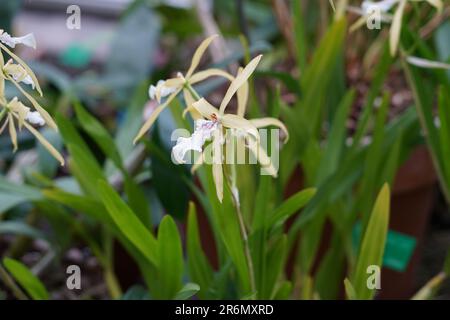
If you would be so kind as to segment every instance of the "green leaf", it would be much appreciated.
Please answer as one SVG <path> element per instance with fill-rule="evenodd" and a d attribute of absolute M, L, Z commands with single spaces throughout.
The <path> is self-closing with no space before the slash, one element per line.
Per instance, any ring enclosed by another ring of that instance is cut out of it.
<path fill-rule="evenodd" d="M 210 287 L 213 280 L 213 271 L 202 249 L 201 244 L 198 223 L 197 221 L 195 204 L 191 202 L 189 204 L 189 209 L 187 227 L 187 234 L 186 245 L 188 261 L 188 267 L 190 278 L 200 286 L 199 297 L 206 297 L 207 292 Z"/>
<path fill-rule="evenodd" d="M 175 165 L 171 159 L 171 154 L 167 147 L 164 146 L 164 142 L 160 133 L 160 128 L 166 125 L 160 120 L 153 135 L 153 142 L 149 143 L 150 149 L 152 168 L 152 181 L 159 199 L 168 213 L 178 218 L 183 218 L 186 214 L 189 197 L 188 189 L 183 179 L 187 176 L 186 166 Z M 178 201 L 173 201 L 174 197 L 176 197 Z"/>
<path fill-rule="evenodd" d="M 328 139 L 319 167 L 315 185 L 318 185 L 323 182 L 324 178 L 334 173 L 338 169 L 344 147 L 347 134 L 346 122 L 348 118 L 349 112 L 355 97 L 355 91 L 350 89 L 340 103 L 332 123 L 332 127 L 328 135 Z"/>
<path fill-rule="evenodd" d="M 30 237 L 30 238 L 41 239 L 47 240 L 47 236 L 37 229 L 32 227 L 29 225 L 23 222 L 19 221 L 0 221 L 0 235 L 3 234 L 7 234 L 22 235 Z"/>
<path fill-rule="evenodd" d="M 275 293 L 274 291 L 276 283 L 280 279 L 283 272 L 283 268 L 285 265 L 287 254 L 287 236 L 283 235 L 274 243 L 272 247 L 268 249 L 265 258 L 265 265 L 266 263 L 265 273 L 262 277 L 260 292 L 258 292 L 258 297 L 261 299 L 271 299 Z M 267 247 L 267 241 L 266 244 Z"/>
<path fill-rule="evenodd" d="M 160 292 L 158 292 L 158 296 L 167 299 L 171 299 L 175 297 L 180 289 L 182 284 L 183 268 L 183 254 L 181 242 L 177 227 L 171 216 L 165 215 L 161 222 L 158 231 L 158 242 L 159 270 L 158 268 L 160 287 Z"/>
<path fill-rule="evenodd" d="M 104 224 L 111 225 L 113 224 L 113 220 L 111 218 L 108 214 L 101 202 L 96 200 L 89 196 L 83 196 L 77 195 L 70 193 L 57 189 L 53 189 L 49 190 L 44 190 L 43 192 L 46 198 L 53 200 L 62 204 L 74 210 L 81 212 L 94 219 Z"/>
<path fill-rule="evenodd" d="M 97 181 L 101 180 L 105 180 L 102 170 L 98 163 L 89 151 L 77 145 L 69 144 L 68 147 L 69 152 L 72 157 L 69 163 L 69 166 L 73 175 L 75 176 L 80 186 L 85 192 L 87 194 L 97 199 L 99 198 L 98 192 Z"/>
<path fill-rule="evenodd" d="M 308 39 L 306 35 L 306 21 L 305 17 L 303 13 L 302 5 L 301 1 L 292 1 L 292 20 L 293 22 L 296 51 L 296 57 L 297 63 L 301 71 L 303 71 L 306 65 L 307 58 L 308 52 L 307 50 L 308 46 Z"/>
<path fill-rule="evenodd" d="M 130 207 L 137 215 L 143 224 L 148 228 L 152 228 L 151 218 L 151 214 L 150 210 L 149 201 L 146 195 L 140 186 L 130 177 L 126 176 L 125 179 L 125 183 L 124 190 L 127 197 L 127 201 Z"/>
<path fill-rule="evenodd" d="M 316 188 L 309 188 L 298 192 L 286 200 L 278 207 L 272 212 L 268 225 L 273 226 L 282 223 L 287 219 L 306 205 L 313 198 L 316 193 Z"/>
<path fill-rule="evenodd" d="M 298 108 L 299 115 L 308 120 L 308 126 L 311 132 L 315 132 L 318 128 L 323 105 L 321 97 L 325 97 L 327 88 L 331 82 L 332 74 L 329 70 L 333 70 L 336 62 L 341 53 L 346 33 L 346 21 L 343 17 L 341 20 L 335 21 L 321 40 L 317 48 L 311 61 L 306 68 L 301 80 L 302 91 L 304 94 L 301 104 L 301 108 Z"/>
<path fill-rule="evenodd" d="M 237 270 L 239 277 L 242 296 L 252 293 L 250 289 L 250 282 L 249 269 L 246 261 L 246 257 L 244 251 L 244 243 L 242 238 L 238 219 L 236 211 L 231 201 L 231 194 L 228 187 L 224 187 L 224 196 L 222 204 L 219 202 L 216 195 L 215 186 L 212 175 L 211 165 L 205 165 L 198 171 L 204 175 L 202 183 L 209 199 L 211 204 L 214 230 L 216 232 L 220 235 L 220 244 L 223 244 L 233 263 Z"/>
<path fill-rule="evenodd" d="M 176 300 L 186 300 L 190 298 L 200 291 L 200 287 L 198 284 L 192 283 L 188 283 L 176 294 L 175 299 Z"/>
<path fill-rule="evenodd" d="M 379 166 L 382 165 L 380 159 L 383 159 L 383 145 L 385 134 L 384 129 L 388 111 L 389 101 L 390 103 L 389 95 L 386 94 L 383 98 L 382 104 L 376 116 L 374 130 L 371 143 L 368 148 L 364 164 L 364 169 L 360 184 L 360 189 L 358 200 L 358 207 L 363 214 L 363 226 L 366 226 L 367 221 L 369 218 L 369 211 L 373 204 L 373 199 L 377 191 L 385 181 L 378 181 L 380 176 Z"/>
<path fill-rule="evenodd" d="M 109 184 L 104 181 L 98 181 L 98 188 L 101 199 L 108 212 L 118 228 L 128 239 L 147 259 L 151 263 L 155 266 L 158 266 L 158 244 L 155 238 L 143 224 L 135 214 L 126 204 Z"/>
<path fill-rule="evenodd" d="M 315 276 L 315 287 L 321 299 L 328 300 L 337 299 L 339 294 L 345 262 L 345 250 L 340 239 L 340 235 L 334 233 L 331 239 L 330 246 L 322 260 Z"/>
<path fill-rule="evenodd" d="M 443 158 L 441 162 L 444 166 L 442 169 L 445 181 L 440 182 L 443 184 L 444 192 L 447 196 L 450 204 L 450 97 L 448 92 L 449 88 L 442 86 L 440 90 L 439 99 L 439 111 L 438 113 L 440 125 L 439 130 L 439 145 L 441 149 L 441 154 Z"/>
<path fill-rule="evenodd" d="M 367 94 L 367 97 L 362 110 L 363 110 L 355 132 L 353 140 L 352 149 L 359 147 L 361 140 L 366 134 L 369 128 L 369 125 L 374 106 L 375 100 L 380 95 L 380 90 L 389 71 L 393 60 L 389 52 L 389 47 L 387 43 L 383 49 L 383 53 L 377 66 L 375 69 L 373 78 L 371 82 L 371 85 Z"/>
<path fill-rule="evenodd" d="M 75 108 L 76 114 L 80 124 L 85 131 L 89 134 L 107 157 L 112 160 L 118 169 L 124 170 L 123 166 L 122 159 L 116 146 L 114 141 L 108 132 L 99 121 L 85 110 L 81 104 L 77 101 L 75 101 Z"/>
<path fill-rule="evenodd" d="M 375 293 L 375 291 L 367 287 L 367 268 L 372 265 L 378 266 L 381 269 L 387 234 L 389 221 L 390 203 L 390 192 L 389 187 L 386 183 L 381 190 L 378 196 L 367 226 L 357 260 L 353 281 L 355 291 L 357 299 L 372 299 Z"/>
<path fill-rule="evenodd" d="M 147 290 L 143 287 L 139 285 L 135 285 L 130 288 L 123 295 L 120 300 L 149 300 L 149 295 Z"/>
<path fill-rule="evenodd" d="M 39 189 L 24 184 L 20 185 L 9 181 L 4 177 L 0 175 L 0 214 L 7 211 L 12 208 L 22 203 L 38 200 L 42 199 L 42 194 Z"/>
<path fill-rule="evenodd" d="M 348 278 L 347 277 L 344 281 L 344 285 L 347 299 L 350 300 L 355 300 L 356 298 L 356 294 L 355 290 L 353 286 Z"/>
<path fill-rule="evenodd" d="M 58 127 L 59 131 L 63 138 L 63 140 L 66 145 L 73 144 L 78 146 L 85 150 L 89 150 L 88 146 L 84 140 L 80 135 L 71 121 L 63 116 L 61 113 L 56 113 L 55 117 Z"/>
<path fill-rule="evenodd" d="M 4 258 L 3 263 L 6 268 L 9 272 L 15 279 L 31 297 L 35 300 L 48 300 L 49 295 L 46 289 L 42 283 L 25 265 L 20 262 L 10 258 Z"/>
<path fill-rule="evenodd" d="M 419 75 L 416 69 L 409 66 L 407 62 L 402 59 L 402 64 L 409 84 L 412 90 L 415 101 L 416 108 L 422 128 L 425 134 L 426 139 L 436 171 L 447 201 L 450 203 L 450 192 L 446 178 L 446 165 L 448 162 L 448 155 L 442 153 L 448 151 L 448 147 L 443 147 L 440 145 L 441 139 L 440 133 L 435 126 L 433 114 L 433 104 L 426 90 L 422 84 L 422 80 Z M 444 96 L 441 96 L 440 103 L 439 115 L 444 122 L 444 126 L 448 126 L 447 119 L 448 115 L 445 110 Z M 444 134 L 449 129 L 444 129 Z M 446 142 L 446 137 L 442 140 Z"/>
<path fill-rule="evenodd" d="M 283 281 L 277 290 L 273 298 L 275 300 L 288 300 L 290 295 L 292 291 L 292 283 L 289 281 Z"/>

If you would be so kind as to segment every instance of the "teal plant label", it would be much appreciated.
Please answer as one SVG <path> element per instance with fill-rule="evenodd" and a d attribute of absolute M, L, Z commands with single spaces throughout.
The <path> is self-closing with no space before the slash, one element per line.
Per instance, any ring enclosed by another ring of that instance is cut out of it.
<path fill-rule="evenodd" d="M 92 58 L 92 54 L 91 50 L 82 45 L 76 44 L 72 44 L 65 50 L 64 50 L 60 56 L 61 63 L 67 66 L 75 68 L 82 68 L 87 66 L 90 62 Z"/>
<path fill-rule="evenodd" d="M 388 231 L 385 251 L 383 259 L 383 266 L 391 269 L 398 272 L 404 272 L 408 265 L 413 253 L 417 243 L 416 238 L 406 234 L 391 230 Z M 352 234 L 352 241 L 355 252 L 359 246 L 359 242 L 361 235 L 361 224 L 357 223 L 353 229 Z"/>

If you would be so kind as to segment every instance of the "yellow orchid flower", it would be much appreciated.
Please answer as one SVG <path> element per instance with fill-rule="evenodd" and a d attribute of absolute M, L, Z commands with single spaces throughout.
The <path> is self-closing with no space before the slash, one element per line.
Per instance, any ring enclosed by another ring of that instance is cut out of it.
<path fill-rule="evenodd" d="M 350 10 L 363 16 L 355 22 L 350 28 L 351 32 L 363 26 L 366 22 L 372 11 L 375 9 L 381 14 L 381 20 L 384 22 L 391 22 L 390 37 L 389 41 L 390 43 L 390 52 L 392 56 L 396 55 L 400 38 L 402 21 L 403 16 L 406 5 L 409 2 L 427 2 L 436 8 L 438 13 L 441 13 L 443 9 L 443 4 L 442 0 L 392 0 L 372 1 L 365 0 L 362 3 L 360 8 L 349 7 Z M 396 6 L 396 8 L 393 16 L 389 15 L 389 11 Z"/>
<path fill-rule="evenodd" d="M 0 123 L 3 122 L 0 126 L 0 135 L 8 127 L 11 140 L 15 152 L 18 148 L 16 122 L 20 131 L 24 127 L 28 129 L 49 152 L 64 166 L 64 159 L 59 153 L 33 126 L 42 126 L 47 125 L 53 129 L 58 130 L 56 124 L 46 110 L 29 94 L 21 87 L 20 82 L 29 85 L 34 89 L 42 96 L 42 92 L 37 79 L 32 70 L 17 56 L 8 49 L 4 44 L 13 48 L 18 44 L 23 44 L 35 48 L 36 44 L 33 34 L 29 34 L 23 37 L 12 37 L 7 33 L 0 29 L 0 49 L 8 54 L 12 58 L 5 65 L 2 51 L 0 54 Z M 11 101 L 7 102 L 5 95 L 5 81 L 10 81 L 30 102 L 36 111 L 32 111 L 15 97 Z"/>
<path fill-rule="evenodd" d="M 260 140 L 258 128 L 274 125 L 282 129 L 286 134 L 286 138 L 288 138 L 287 130 L 283 123 L 277 119 L 271 118 L 267 118 L 248 120 L 244 118 L 245 111 L 245 107 L 238 108 L 238 114 L 226 114 L 225 110 L 232 98 L 235 94 L 241 92 L 242 99 L 246 100 L 245 95 L 245 90 L 240 90 L 243 86 L 245 87 L 248 79 L 256 68 L 262 56 L 260 55 L 252 60 L 244 69 L 240 70 L 237 77 L 232 81 L 225 95 L 219 108 L 214 107 L 203 98 L 195 102 L 187 110 L 194 109 L 204 118 L 196 120 L 196 125 L 194 133 L 189 138 L 179 137 L 172 151 L 175 162 L 184 163 L 183 159 L 186 153 L 191 150 L 197 151 L 202 153 L 200 159 L 203 159 L 203 152 L 202 148 L 206 141 L 212 140 L 212 162 L 213 176 L 215 183 L 217 196 L 220 202 L 222 202 L 223 196 L 223 145 L 225 141 L 224 134 L 224 129 L 230 129 L 234 136 L 239 139 L 244 139 L 248 142 L 246 146 L 254 155 L 260 164 L 263 165 L 272 176 L 276 176 L 277 172 L 266 153 L 260 145 Z M 202 160 L 199 161 L 196 166 L 200 165 Z"/>
<path fill-rule="evenodd" d="M 151 85 L 149 89 L 149 95 L 151 99 L 156 99 L 160 104 L 163 97 L 167 99 L 155 109 L 140 130 L 134 140 L 134 144 L 149 130 L 159 115 L 173 100 L 181 91 L 183 91 L 184 99 L 189 107 L 195 100 L 187 88 L 187 85 L 193 85 L 213 76 L 218 76 L 223 77 L 231 81 L 235 78 L 221 69 L 212 68 L 194 73 L 198 66 L 206 50 L 217 35 L 213 35 L 204 40 L 196 50 L 192 59 L 190 67 L 185 75 L 178 73 L 177 77 L 165 80 L 161 80 L 155 85 L 157 86 Z M 199 115 L 193 110 L 191 114 L 194 119 L 198 119 Z"/>
<path fill-rule="evenodd" d="M 45 125 L 45 120 L 41 117 L 40 112 L 32 111 L 15 97 L 6 105 L 4 105 L 2 111 L 0 111 L 0 121 L 6 116 L 6 119 L 0 128 L 0 135 L 8 125 L 11 141 L 16 152 L 18 146 L 17 139 L 16 122 L 17 122 L 20 130 L 23 127 L 27 128 L 54 157 L 64 166 L 64 159 L 60 154 L 32 125 L 42 126 Z"/>

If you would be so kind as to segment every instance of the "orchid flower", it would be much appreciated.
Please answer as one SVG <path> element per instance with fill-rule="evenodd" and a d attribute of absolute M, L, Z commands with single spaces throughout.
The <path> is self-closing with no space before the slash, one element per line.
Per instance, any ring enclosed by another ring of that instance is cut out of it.
<path fill-rule="evenodd" d="M 13 48 L 18 44 L 23 44 L 35 48 L 36 42 L 32 33 L 23 37 L 12 37 L 7 33 L 0 29 L 0 49 L 5 52 L 12 58 L 5 65 L 2 51 L 0 54 L 0 135 L 8 127 L 11 140 L 15 152 L 18 148 L 16 124 L 20 130 L 24 127 L 31 132 L 46 149 L 63 165 L 65 160 L 54 147 L 44 138 L 34 126 L 42 126 L 47 125 L 53 129 L 58 130 L 56 124 L 46 110 L 28 93 L 21 87 L 20 83 L 30 85 L 34 89 L 42 96 L 42 92 L 37 79 L 32 70 L 28 67 L 26 63 L 8 49 L 4 44 Z M 10 81 L 27 99 L 33 107 L 33 111 L 22 103 L 17 97 L 8 102 L 5 96 L 5 81 Z"/>
<path fill-rule="evenodd" d="M 246 139 L 250 142 L 246 145 L 255 156 L 260 164 L 265 166 L 269 173 L 273 176 L 277 175 L 276 169 L 273 166 L 267 154 L 260 145 L 260 140 L 258 128 L 273 125 L 277 126 L 283 130 L 288 138 L 287 129 L 281 121 L 273 118 L 266 118 L 251 120 L 244 119 L 245 108 L 239 108 L 237 114 L 226 114 L 225 110 L 233 96 L 237 93 L 239 94 L 239 89 L 246 84 L 247 80 L 256 68 L 262 56 L 260 55 L 252 60 L 245 68 L 241 70 L 237 76 L 231 83 L 225 95 L 219 108 L 214 107 L 203 98 L 195 102 L 187 110 L 194 109 L 204 118 L 196 120 L 196 127 L 194 133 L 188 138 L 179 138 L 172 151 L 175 160 L 180 163 L 184 163 L 183 157 L 188 151 L 192 150 L 202 152 L 202 147 L 206 141 L 212 140 L 212 164 L 213 176 L 215 183 L 217 196 L 220 202 L 222 202 L 223 196 L 223 155 L 222 146 L 225 141 L 224 134 L 224 129 L 229 129 L 238 139 Z"/>
<path fill-rule="evenodd" d="M 134 140 L 134 144 L 149 130 L 159 115 L 173 100 L 182 90 L 187 105 L 190 106 L 195 101 L 187 87 L 187 85 L 192 85 L 205 80 L 206 79 L 213 76 L 221 76 L 231 81 L 235 78 L 223 70 L 212 68 L 194 73 L 200 63 L 200 61 L 206 50 L 217 35 L 214 35 L 204 40 L 196 50 L 193 57 L 189 68 L 185 75 L 178 73 L 177 77 L 165 80 L 159 80 L 156 86 L 151 85 L 149 89 L 149 95 L 151 99 L 155 99 L 161 104 L 162 98 L 166 98 L 164 102 L 157 107 L 141 128 Z M 194 120 L 200 118 L 200 116 L 193 109 L 191 113 Z"/>
<path fill-rule="evenodd" d="M 8 126 L 10 137 L 15 151 L 18 149 L 16 121 L 20 130 L 23 127 L 27 128 L 42 144 L 61 164 L 64 164 L 64 159 L 59 153 L 32 125 L 42 126 L 45 125 L 45 121 L 42 117 L 39 112 L 32 111 L 15 97 L 5 106 L 1 112 L 0 118 L 3 118 L 6 114 L 6 119 L 0 128 L 0 135 L 5 129 Z"/>
<path fill-rule="evenodd" d="M 392 56 L 396 55 L 400 38 L 401 32 L 402 19 L 407 2 L 422 2 L 426 1 L 437 9 L 438 13 L 442 12 L 443 8 L 443 4 L 442 0 L 395 0 L 369 1 L 363 1 L 360 8 L 349 7 L 349 10 L 363 16 L 355 22 L 350 28 L 351 32 L 361 27 L 365 24 L 373 9 L 377 9 L 381 16 L 381 21 L 391 23 L 390 36 L 390 52 Z M 393 16 L 388 13 L 396 6 Z"/>
<path fill-rule="evenodd" d="M 6 32 L 4 30 L 0 29 L 0 41 L 5 44 L 14 49 L 17 44 L 22 44 L 26 46 L 30 47 L 34 49 L 36 48 L 36 42 L 33 34 L 28 34 L 22 37 L 13 37 Z"/>
<path fill-rule="evenodd" d="M 18 64 L 14 64 L 12 59 L 11 59 L 4 65 L 3 70 L 4 74 L 11 77 L 17 82 L 21 82 L 27 85 L 30 85 L 34 90 L 35 88 L 35 84 L 32 78 L 22 66 Z"/>

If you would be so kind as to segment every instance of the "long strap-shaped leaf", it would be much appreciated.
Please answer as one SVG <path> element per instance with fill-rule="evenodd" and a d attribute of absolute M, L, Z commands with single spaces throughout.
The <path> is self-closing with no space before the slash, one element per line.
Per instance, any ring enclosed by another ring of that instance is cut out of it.
<path fill-rule="evenodd" d="M 359 251 L 354 277 L 352 282 L 354 286 L 355 294 L 355 299 L 372 299 L 375 293 L 375 289 L 369 289 L 367 282 L 369 274 L 367 272 L 369 266 L 377 266 L 381 269 L 388 229 L 390 206 L 390 191 L 389 186 L 385 184 L 378 196 L 363 238 L 362 244 Z"/>

